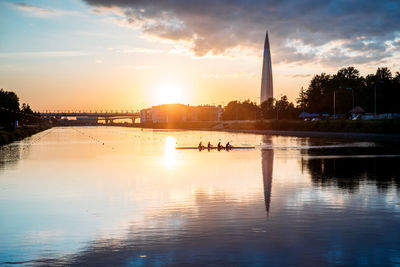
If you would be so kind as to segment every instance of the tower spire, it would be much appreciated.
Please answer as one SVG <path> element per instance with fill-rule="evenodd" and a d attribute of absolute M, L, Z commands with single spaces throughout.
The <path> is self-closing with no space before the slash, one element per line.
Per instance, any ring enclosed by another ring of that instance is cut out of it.
<path fill-rule="evenodd" d="M 261 91 L 260 104 L 269 99 L 269 98 L 273 98 L 273 85 L 272 72 L 272 68 L 270 50 L 268 31 L 266 31 L 265 44 L 264 42 L 263 61 L 262 76 L 261 87 Z"/>

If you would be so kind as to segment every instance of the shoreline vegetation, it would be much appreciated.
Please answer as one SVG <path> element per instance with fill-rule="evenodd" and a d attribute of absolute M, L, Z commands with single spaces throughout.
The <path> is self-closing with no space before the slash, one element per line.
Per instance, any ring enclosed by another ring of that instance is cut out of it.
<path fill-rule="evenodd" d="M 20 106 L 19 98 L 15 92 L 9 91 L 5 91 L 4 89 L 0 89 L 0 146 L 28 137 L 51 127 L 48 122 L 41 118 L 39 113 L 33 111 L 28 103 L 24 103 Z"/>
<path fill-rule="evenodd" d="M 33 135 L 42 131 L 46 130 L 50 128 L 50 126 L 40 125 L 32 125 L 32 126 L 10 127 L 6 127 L 2 129 L 0 129 L 0 146 L 2 146 L 10 143 L 16 141 L 21 140 L 25 138 Z"/>

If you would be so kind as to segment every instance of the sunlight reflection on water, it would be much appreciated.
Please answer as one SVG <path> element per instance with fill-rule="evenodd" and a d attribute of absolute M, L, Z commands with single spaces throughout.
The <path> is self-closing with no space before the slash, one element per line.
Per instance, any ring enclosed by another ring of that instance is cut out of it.
<path fill-rule="evenodd" d="M 169 136 L 165 138 L 164 158 L 164 162 L 166 166 L 170 169 L 171 169 L 175 166 L 176 162 L 176 154 L 175 152 L 176 142 L 175 138 Z"/>

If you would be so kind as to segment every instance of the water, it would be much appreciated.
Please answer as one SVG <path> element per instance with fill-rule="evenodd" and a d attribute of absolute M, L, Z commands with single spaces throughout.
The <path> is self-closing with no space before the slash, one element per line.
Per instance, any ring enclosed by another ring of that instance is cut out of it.
<path fill-rule="evenodd" d="M 361 142 L 327 139 L 299 138 L 213 132 L 185 131 L 159 131 L 112 127 L 69 127 L 50 129 L 26 139 L 0 148 L 0 263 L 7 265 L 124 265 L 131 266 L 154 265 L 260 265 L 393 265 L 400 264 L 400 146 L 392 143 Z M 242 146 L 255 146 L 257 149 L 224 151 L 175 150 L 173 146 L 192 146 L 201 141 L 216 143 L 220 140 Z"/>

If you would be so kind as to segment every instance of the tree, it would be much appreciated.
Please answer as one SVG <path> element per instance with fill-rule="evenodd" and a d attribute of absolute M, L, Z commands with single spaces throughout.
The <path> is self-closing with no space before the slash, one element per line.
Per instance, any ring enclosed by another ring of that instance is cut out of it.
<path fill-rule="evenodd" d="M 13 92 L 9 91 L 5 91 L 2 89 L 0 89 L 0 107 L 1 109 L 5 109 L 11 111 L 18 112 L 19 110 L 19 99 L 17 95 Z"/>
<path fill-rule="evenodd" d="M 329 95 L 328 90 L 331 86 L 331 81 L 332 77 L 324 73 L 319 74 L 321 75 L 315 75 L 310 82 L 309 86 L 305 93 L 304 102 L 306 111 L 312 113 L 321 113 L 325 112 L 325 111 L 328 106 L 328 99 L 327 95 Z"/>
<path fill-rule="evenodd" d="M 329 75 L 322 73 L 313 77 L 306 91 L 301 90 L 297 100 L 298 108 L 303 107 L 305 111 L 312 113 L 317 113 L 321 114 L 326 113 L 333 114 L 333 99 L 335 94 L 335 100 L 336 113 L 347 114 L 353 105 L 362 107 L 366 111 L 371 113 L 374 112 L 375 100 L 376 99 L 377 113 L 389 113 L 400 112 L 400 105 L 397 104 L 400 97 L 400 75 L 398 72 L 394 78 L 391 72 L 387 67 L 378 68 L 375 74 L 368 74 L 365 78 L 361 76 L 359 71 L 353 67 L 341 68 L 335 75 Z"/>
<path fill-rule="evenodd" d="M 26 114 L 34 114 L 34 113 L 30 107 L 30 105 L 28 104 L 23 103 L 21 108 L 21 112 L 22 112 Z"/>
<path fill-rule="evenodd" d="M 275 100 L 272 98 L 270 98 L 268 99 L 262 103 L 261 104 L 261 113 L 263 118 L 266 119 L 271 119 L 275 117 L 275 111 L 274 104 Z"/>
<path fill-rule="evenodd" d="M 281 99 L 276 102 L 276 106 L 277 114 L 278 119 L 296 119 L 299 113 L 298 109 L 295 108 L 293 104 L 294 103 L 289 103 L 288 99 L 286 95 L 285 95 L 281 97 Z"/>
<path fill-rule="evenodd" d="M 299 97 L 296 100 L 298 110 L 299 109 L 304 112 L 305 110 L 305 93 L 303 87 L 301 87 L 301 89 L 299 93 Z"/>
<path fill-rule="evenodd" d="M 12 125 L 17 118 L 18 118 L 19 106 L 19 99 L 17 95 L 13 92 L 5 91 L 2 89 L 0 89 L 0 124 L 3 125 Z"/>
<path fill-rule="evenodd" d="M 256 103 L 250 102 L 250 100 L 247 100 L 243 102 L 237 101 L 233 101 L 229 102 L 227 106 L 225 107 L 221 117 L 222 120 L 251 120 L 258 119 L 260 116 L 260 109 L 257 105 Z"/>
<path fill-rule="evenodd" d="M 14 125 L 14 122 L 17 121 L 21 124 L 27 124 L 42 123 L 42 118 L 41 120 L 39 113 L 35 114 L 32 110 L 29 104 L 23 103 L 20 110 L 19 100 L 18 96 L 13 92 L 0 89 L 0 125 L 5 126 L 10 126 Z"/>

